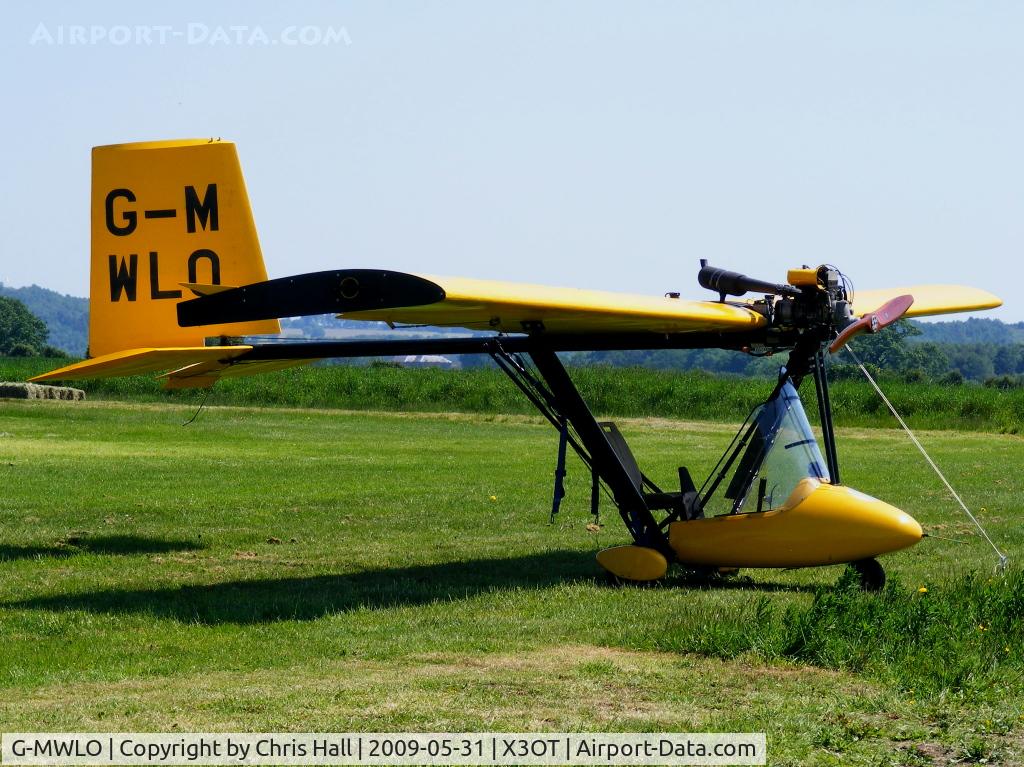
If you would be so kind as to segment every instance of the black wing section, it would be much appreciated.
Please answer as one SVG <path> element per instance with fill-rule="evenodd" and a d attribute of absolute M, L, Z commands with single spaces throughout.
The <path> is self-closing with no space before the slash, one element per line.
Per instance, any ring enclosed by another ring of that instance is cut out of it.
<path fill-rule="evenodd" d="M 230 289 L 182 302 L 177 305 L 179 326 L 187 327 L 288 317 L 426 305 L 444 300 L 445 292 L 439 285 L 418 276 L 386 270 L 342 269 L 303 274 L 266 281 Z"/>

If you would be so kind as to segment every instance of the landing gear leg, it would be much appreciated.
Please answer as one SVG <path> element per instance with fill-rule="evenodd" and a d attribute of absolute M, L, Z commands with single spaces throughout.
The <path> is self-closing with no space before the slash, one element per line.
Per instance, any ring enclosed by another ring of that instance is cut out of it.
<path fill-rule="evenodd" d="M 886 574 L 881 564 L 874 558 L 860 560 L 850 564 L 859 575 L 861 590 L 868 592 L 878 592 L 884 587 L 886 580 Z"/>

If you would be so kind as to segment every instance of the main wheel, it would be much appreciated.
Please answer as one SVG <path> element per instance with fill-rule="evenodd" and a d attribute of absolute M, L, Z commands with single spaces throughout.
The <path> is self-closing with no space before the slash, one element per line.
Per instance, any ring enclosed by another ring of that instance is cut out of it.
<path fill-rule="evenodd" d="M 869 558 L 850 563 L 859 576 L 861 589 L 867 592 L 878 592 L 884 587 L 886 580 L 886 575 L 883 567 L 875 558 Z"/>

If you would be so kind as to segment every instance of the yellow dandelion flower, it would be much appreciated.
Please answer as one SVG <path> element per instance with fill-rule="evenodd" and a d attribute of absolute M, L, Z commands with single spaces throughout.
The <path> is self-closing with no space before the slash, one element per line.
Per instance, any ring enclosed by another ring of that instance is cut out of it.
<path fill-rule="evenodd" d="M 925 587 L 923 586 L 918 589 L 918 593 L 927 593 L 928 591 L 929 590 Z"/>
<path fill-rule="evenodd" d="M 492 502 L 497 500 L 497 497 L 494 495 L 490 495 L 490 497 L 489 497 Z"/>

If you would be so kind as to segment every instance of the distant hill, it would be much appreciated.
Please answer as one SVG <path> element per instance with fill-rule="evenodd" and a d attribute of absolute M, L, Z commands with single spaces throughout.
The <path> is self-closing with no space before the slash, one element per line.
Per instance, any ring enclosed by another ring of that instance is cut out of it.
<path fill-rule="evenodd" d="M 35 285 L 22 288 L 11 288 L 0 283 L 0 295 L 20 300 L 35 315 L 45 322 L 49 330 L 48 343 L 75 356 L 84 356 L 88 342 L 88 299 L 63 294 Z"/>

